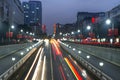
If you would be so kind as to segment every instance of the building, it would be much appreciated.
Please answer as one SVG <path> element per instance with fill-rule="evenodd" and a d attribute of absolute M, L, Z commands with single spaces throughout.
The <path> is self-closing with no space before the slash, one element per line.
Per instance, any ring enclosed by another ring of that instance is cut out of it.
<path fill-rule="evenodd" d="M 119 5 L 115 7 L 108 12 L 106 13 L 109 13 L 109 16 L 111 20 L 114 25 L 114 27 L 113 25 L 114 29 L 118 29 L 118 33 L 120 38 L 120 3 Z"/>
<path fill-rule="evenodd" d="M 41 34 L 42 30 L 42 5 L 40 1 L 30 1 L 28 2 L 23 2 L 23 5 L 22 3 L 24 10 L 24 23 L 30 26 L 31 27 L 32 27 L 34 33 L 38 35 Z"/>
<path fill-rule="evenodd" d="M 114 37 L 115 38 L 119 38 L 120 36 L 120 31 L 119 33 L 120 29 L 120 5 L 117 6 L 106 12 L 105 13 L 105 17 L 98 17 L 97 20 L 97 24 L 96 25 L 100 26 L 98 27 L 97 27 L 99 34 L 100 38 L 105 38 L 110 39 Z M 110 19 L 111 20 L 111 24 L 108 25 L 106 24 L 105 23 L 107 19 Z"/>
<path fill-rule="evenodd" d="M 94 13 L 90 12 L 78 12 L 77 17 L 77 28 L 81 30 L 81 34 L 86 38 L 86 37 L 90 37 L 89 34 L 91 31 L 93 34 L 97 34 L 95 35 L 96 37 L 99 36 L 98 34 L 97 36 L 98 32 L 96 27 L 98 26 L 96 24 L 98 16 L 100 18 L 101 18 L 105 17 L 105 13 L 103 12 Z M 87 27 L 88 25 L 91 26 L 91 30 L 87 30 Z"/>
<path fill-rule="evenodd" d="M 1 22 L 7 22 L 11 25 L 17 25 L 15 26 L 22 24 L 24 24 L 24 20 L 23 22 L 24 18 L 23 9 L 22 10 L 21 2 L 18 0 L 13 0 L 15 1 L 11 0 L 4 0 L 0 1 L 0 18 Z"/>
<path fill-rule="evenodd" d="M 70 36 L 71 32 L 72 32 L 76 31 L 77 27 L 76 28 L 76 23 L 72 23 L 64 24 L 57 23 L 56 26 L 56 38 L 61 38 L 63 36 L 68 37 L 66 36 Z"/>
<path fill-rule="evenodd" d="M 1 37 L 3 42 L 6 37 L 6 32 L 8 32 L 8 30 L 9 30 L 11 26 L 15 26 L 15 27 L 14 31 L 11 30 L 13 33 L 15 37 L 18 31 L 17 30 L 19 29 L 17 29 L 19 25 L 24 24 L 24 15 L 21 3 L 19 0 L 0 0 L 0 35 L 1 33 L 0 37 L 0 39 Z"/>
<path fill-rule="evenodd" d="M 29 23 L 30 21 L 29 17 L 30 19 L 29 14 L 29 3 L 27 2 L 23 2 L 22 4 L 24 11 L 24 24 L 31 24 Z"/>
<path fill-rule="evenodd" d="M 61 31 L 63 34 L 67 33 L 71 33 L 72 31 L 76 31 L 77 30 L 76 23 L 72 23 L 62 24 L 57 23 L 56 25 L 57 29 L 56 27 L 56 32 L 58 35 Z"/>

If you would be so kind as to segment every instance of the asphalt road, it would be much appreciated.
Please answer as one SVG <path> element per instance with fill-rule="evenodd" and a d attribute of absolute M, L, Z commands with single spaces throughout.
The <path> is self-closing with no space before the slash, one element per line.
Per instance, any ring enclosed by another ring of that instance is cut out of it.
<path fill-rule="evenodd" d="M 77 49 L 73 52 L 75 52 L 77 56 L 80 56 L 90 63 L 94 66 L 102 71 L 112 78 L 114 80 L 120 80 L 120 76 L 119 78 L 120 74 L 120 67 L 110 63 L 111 62 L 108 62 L 104 60 L 93 55 L 90 54 L 93 54 L 89 51 L 87 51 L 87 47 L 85 48 L 83 49 L 85 50 L 81 49 L 81 46 L 79 46 L 80 44 L 69 43 L 69 44 L 72 48 L 71 49 L 75 48 Z M 102 66 L 100 66 L 99 63 L 102 62 L 105 64 Z M 97 50 L 98 49 L 94 48 L 91 50 L 95 50 L 98 51 Z M 103 50 L 105 54 L 106 53 L 107 52 Z M 78 53 L 78 51 L 81 51 L 81 53 Z M 90 56 L 88 59 L 87 56 Z M 102 47 L 101 50 L 102 52 Z M 97 52 L 99 52 L 100 54 L 100 51 Z M 107 55 L 103 55 L 105 56 Z"/>
<path fill-rule="evenodd" d="M 52 68 L 52 61 L 51 63 L 52 59 L 52 58 L 51 54 L 52 56 L 51 50 L 51 46 L 49 42 L 50 41 L 46 41 L 45 43 L 44 41 L 44 47 L 43 45 L 44 49 L 44 56 L 46 56 L 46 75 L 45 73 L 46 79 L 44 80 L 52 80 L 53 77 L 51 76 L 53 76 L 52 71 L 53 73 Z"/>
<path fill-rule="evenodd" d="M 39 55 L 42 55 L 40 67 L 42 68 L 39 70 L 39 72 L 41 76 L 43 72 L 44 74 L 44 80 L 76 80 L 76 78 L 75 74 L 71 69 L 69 65 L 66 60 L 67 59 L 76 70 L 79 75 L 84 79 L 82 80 L 94 80 L 93 76 L 90 75 L 90 74 L 86 74 L 90 76 L 86 77 L 82 75 L 83 72 L 81 71 L 85 70 L 86 72 L 87 73 L 87 71 L 79 65 L 79 62 L 77 61 L 68 54 L 67 52 L 60 48 L 56 42 L 54 42 L 54 43 L 50 45 L 49 41 L 47 41 L 42 45 L 44 49 L 43 48 L 43 52 L 42 54 L 40 53 Z M 99 69 L 109 76 L 114 80 L 120 80 L 119 76 L 120 74 L 120 67 L 119 67 L 108 62 L 104 60 L 102 60 L 102 59 L 90 54 L 90 52 L 86 52 L 86 48 L 84 51 L 83 49 L 81 50 L 79 45 L 73 44 L 74 43 L 70 44 L 72 43 L 68 44 L 71 46 L 71 51 L 74 47 L 75 48 L 74 52 L 78 59 L 77 60 L 79 59 L 79 56 L 83 58 L 88 62 L 94 66 L 95 67 Z M 24 50 L 23 48 L 22 52 L 21 50 L 13 54 L 8 55 L 10 56 L 4 57 L 1 59 L 0 60 L 0 72 L 1 74 L 7 70 L 17 62 L 24 56 L 28 53 L 25 48 Z M 39 57 L 35 63 L 36 65 L 32 71 L 30 76 L 29 79 L 32 79 L 32 77 L 35 71 L 33 71 L 37 69 L 36 68 L 38 61 Z M 45 71 L 43 71 L 44 57 L 45 56 L 46 56 L 46 60 Z M 103 66 L 101 66 L 100 67 L 99 62 L 103 62 Z M 31 64 L 33 63 L 32 61 L 28 61 L 28 63 Z M 30 44 L 24 46 L 29 47 L 29 45 L 32 45 Z M 22 55 L 19 53 L 23 52 L 24 54 Z M 25 74 L 24 72 L 24 76 L 28 73 L 27 71 Z M 35 59 L 31 57 L 31 60 L 33 60 Z M 29 66 L 28 72 L 30 69 L 30 65 Z M 81 51 L 81 53 L 78 53 L 78 51 Z M 12 60 L 12 58 L 15 58 L 15 60 Z M 25 66 L 23 69 L 25 70 Z M 17 50 L 17 47 L 16 48 Z"/>
<path fill-rule="evenodd" d="M 81 72 L 80 71 L 77 66 L 76 67 L 74 63 L 72 62 L 75 62 L 71 60 L 68 55 L 67 52 L 66 52 L 63 50 L 61 50 L 59 44 L 55 41 L 53 39 L 52 44 L 53 58 L 53 70 L 54 80 L 77 80 L 75 79 L 80 80 L 85 80 L 82 76 Z"/>
<path fill-rule="evenodd" d="M 60 61 L 59 63 L 57 59 L 59 58 L 56 59 L 56 53 L 54 47 L 53 49 L 53 45 L 51 45 L 52 47 L 52 62 L 53 74 L 53 80 L 62 80 L 61 77 L 60 73 L 58 68 L 60 64 Z"/>

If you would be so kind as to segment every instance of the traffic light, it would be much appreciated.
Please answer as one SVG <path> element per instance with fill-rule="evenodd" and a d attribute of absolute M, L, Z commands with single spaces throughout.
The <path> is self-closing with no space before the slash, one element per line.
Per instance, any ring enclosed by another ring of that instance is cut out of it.
<path fill-rule="evenodd" d="M 91 21 L 94 25 L 95 21 L 95 17 L 92 17 L 91 20 Z"/>

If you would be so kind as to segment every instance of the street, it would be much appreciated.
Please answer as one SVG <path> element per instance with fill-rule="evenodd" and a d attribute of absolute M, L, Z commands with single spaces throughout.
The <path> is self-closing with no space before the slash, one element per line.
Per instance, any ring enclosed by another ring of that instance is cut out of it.
<path fill-rule="evenodd" d="M 19 50 L 14 53 L 12 53 L 0 59 L 0 66 L 2 66 L 0 69 L 1 76 L 0 78 L 2 79 L 6 78 L 4 76 L 5 72 L 9 69 L 13 66 L 23 59 L 23 57 L 25 57 L 31 54 L 22 65 L 12 73 L 10 75 L 7 79 L 10 80 L 23 79 L 28 80 L 32 79 L 33 80 L 40 80 L 38 79 L 45 80 L 49 80 L 47 79 L 54 80 L 94 80 L 98 80 L 102 78 L 105 79 L 119 80 L 120 68 L 118 65 L 111 63 L 113 62 L 108 62 L 111 60 L 106 60 L 97 55 L 93 55 L 91 51 L 93 50 L 91 49 L 99 51 L 99 49 L 104 49 L 101 51 L 103 51 L 108 48 L 98 47 L 96 46 L 82 45 L 74 43 L 66 42 L 62 42 L 58 40 L 58 41 L 54 39 L 48 40 L 50 39 L 47 39 L 43 40 L 38 43 L 18 44 L 20 45 L 24 45 L 24 47 L 22 47 L 22 49 L 19 47 L 15 47 L 18 45 L 9 45 L 14 47 L 9 47 L 14 50 L 14 49 Z M 111 53 L 113 51 L 119 52 L 119 50 L 115 49 L 111 49 Z M 32 49 L 32 47 L 30 50 L 30 46 L 34 46 L 32 45 L 36 45 L 36 49 L 34 48 Z M 2 47 L 3 49 L 7 47 Z M 29 48 L 29 51 L 26 50 Z M 6 54 L 8 53 L 6 50 Z M 89 48 L 89 49 L 87 48 L 88 46 Z M 110 52 L 106 53 L 109 54 L 109 53 Z M 84 62 L 82 61 L 83 59 L 84 61 Z M 22 55 L 21 53 L 22 51 Z M 7 64 L 6 62 L 7 60 Z"/>

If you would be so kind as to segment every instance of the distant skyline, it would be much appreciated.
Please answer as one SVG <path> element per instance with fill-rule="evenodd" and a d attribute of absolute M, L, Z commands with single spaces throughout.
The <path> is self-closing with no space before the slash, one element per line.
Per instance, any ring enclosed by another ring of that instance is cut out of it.
<path fill-rule="evenodd" d="M 66 24 L 67 23 L 72 23 L 76 22 L 77 18 L 77 12 L 103 12 L 111 10 L 113 8 L 119 4 L 120 4 L 120 0 L 38 0 L 42 2 L 42 20 L 43 24 L 45 24 L 47 28 L 47 31 L 50 35 L 53 31 L 53 24 L 56 23 Z M 28 0 L 20 0 L 23 1 L 30 1 Z M 30 0 L 33 1 L 37 1 L 35 0 Z"/>

